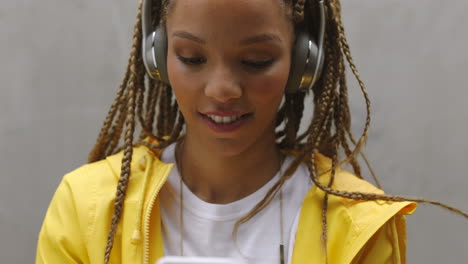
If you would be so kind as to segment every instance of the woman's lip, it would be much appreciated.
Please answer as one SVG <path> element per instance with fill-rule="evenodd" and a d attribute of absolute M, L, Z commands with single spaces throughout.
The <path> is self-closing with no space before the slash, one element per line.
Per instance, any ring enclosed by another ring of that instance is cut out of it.
<path fill-rule="evenodd" d="M 214 112 L 199 112 L 203 115 L 210 115 L 223 117 L 234 116 L 240 116 L 245 115 L 250 113 L 248 112 L 244 112 L 232 111 L 222 112 L 216 111 Z"/>
<path fill-rule="evenodd" d="M 205 114 L 201 114 L 202 119 L 209 128 L 216 133 L 231 133 L 236 131 L 242 127 L 252 116 L 253 115 L 249 113 L 241 116 L 240 118 L 233 122 L 229 123 L 217 123 L 215 122 Z"/>

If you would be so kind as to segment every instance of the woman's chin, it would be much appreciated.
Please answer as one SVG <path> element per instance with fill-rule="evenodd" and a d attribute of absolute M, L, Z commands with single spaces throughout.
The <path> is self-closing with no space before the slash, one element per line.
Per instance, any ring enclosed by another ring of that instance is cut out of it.
<path fill-rule="evenodd" d="M 249 144 L 240 140 L 232 138 L 217 138 L 215 139 L 214 139 L 210 147 L 210 152 L 215 153 L 221 157 L 227 158 L 230 157 L 235 157 L 243 154 L 248 148 L 249 150 Z"/>
<path fill-rule="evenodd" d="M 263 151 L 267 145 L 270 146 L 275 145 L 274 133 L 271 135 L 263 133 L 256 133 L 255 129 L 245 127 L 244 130 L 240 130 L 233 133 L 213 133 L 213 131 L 204 131 L 201 129 L 197 130 L 187 129 L 187 139 L 190 138 L 193 144 L 200 152 L 208 152 L 210 156 L 226 158 L 231 158 L 248 155 L 250 152 Z"/>

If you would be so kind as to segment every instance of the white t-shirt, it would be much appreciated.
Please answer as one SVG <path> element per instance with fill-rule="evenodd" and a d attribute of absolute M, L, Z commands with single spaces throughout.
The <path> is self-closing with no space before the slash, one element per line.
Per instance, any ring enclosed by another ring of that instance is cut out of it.
<path fill-rule="evenodd" d="M 241 225 L 237 234 L 237 243 L 233 239 L 233 233 L 234 224 L 264 198 L 269 189 L 279 180 L 278 172 L 271 180 L 254 193 L 240 200 L 227 204 L 214 204 L 203 201 L 190 191 L 187 186 L 183 183 L 183 228 L 184 232 L 183 250 L 184 256 L 227 257 L 234 258 L 243 263 L 254 264 L 265 264 L 280 263 L 281 225 L 281 220 L 279 195 L 265 208 L 247 222 Z M 283 203 L 283 238 L 285 258 L 290 262 L 298 221 L 301 206 L 304 198 L 312 185 L 306 165 L 301 165 L 294 174 L 282 187 Z M 160 203 L 165 256 L 180 256 L 180 176 L 176 166 L 174 167 L 160 193 Z M 160 160 L 166 163 L 175 163 L 175 143 L 165 149 Z M 283 169 L 287 168 L 294 158 L 288 155 L 283 165 Z"/>

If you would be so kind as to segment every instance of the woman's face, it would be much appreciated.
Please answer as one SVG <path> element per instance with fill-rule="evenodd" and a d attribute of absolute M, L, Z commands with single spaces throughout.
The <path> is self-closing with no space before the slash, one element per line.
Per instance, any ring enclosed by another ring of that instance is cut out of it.
<path fill-rule="evenodd" d="M 170 82 L 187 125 L 187 137 L 195 139 L 206 148 L 226 156 L 240 154 L 256 144 L 274 144 L 275 117 L 283 95 L 289 72 L 293 39 L 293 25 L 287 17 L 285 8 L 279 0 L 177 0 L 170 9 L 167 19 L 168 51 L 167 63 Z"/>

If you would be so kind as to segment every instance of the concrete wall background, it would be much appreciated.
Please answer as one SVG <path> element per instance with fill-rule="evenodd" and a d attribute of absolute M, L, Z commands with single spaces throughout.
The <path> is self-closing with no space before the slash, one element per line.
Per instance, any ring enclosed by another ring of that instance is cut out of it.
<path fill-rule="evenodd" d="M 137 5 L 136 1 L 112 0 L 93 1 L 25 0 L 4 0 L 0 6 L 0 150 L 0 255 L 2 263 L 30 263 L 34 261 L 37 234 L 49 202 L 63 174 L 85 163 L 87 153 L 96 139 L 99 129 L 123 75 L 130 48 L 131 36 Z M 343 2 L 344 22 L 354 59 L 366 84 L 373 102 L 373 121 L 367 151 L 369 157 L 387 192 L 428 198 L 446 202 L 467 212 L 468 128 L 468 90 L 465 81 L 468 70 L 468 32 L 467 1 L 404 0 L 355 0 Z M 468 260 L 468 228 L 466 220 L 431 206 L 422 206 L 408 220 L 408 263 L 461 263 Z M 351 85 L 354 128 L 358 134 L 363 124 L 363 102 L 357 91 L 359 86 L 353 81 Z"/>

